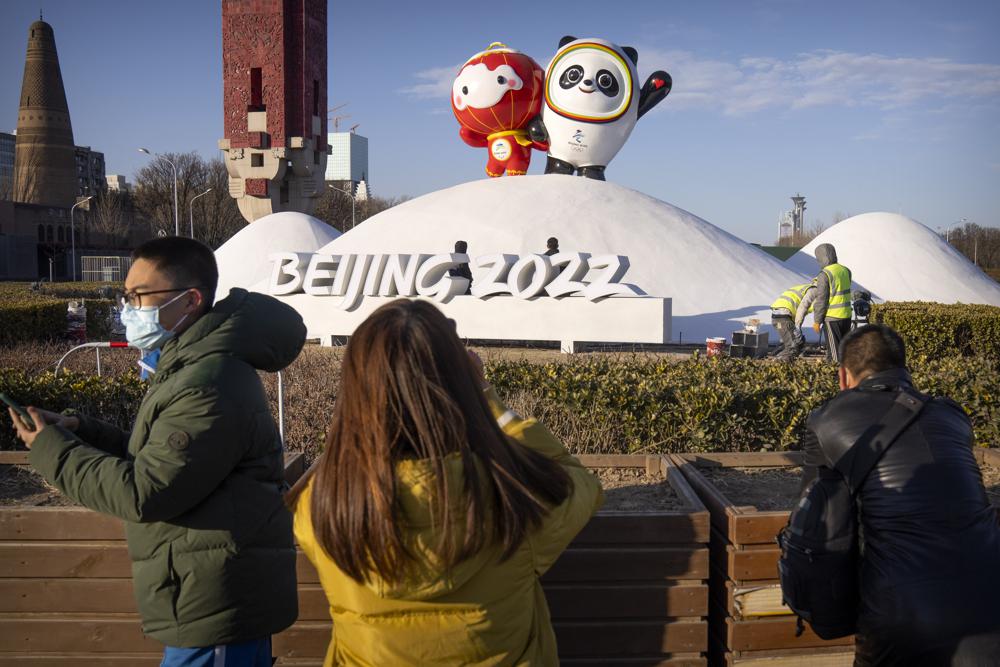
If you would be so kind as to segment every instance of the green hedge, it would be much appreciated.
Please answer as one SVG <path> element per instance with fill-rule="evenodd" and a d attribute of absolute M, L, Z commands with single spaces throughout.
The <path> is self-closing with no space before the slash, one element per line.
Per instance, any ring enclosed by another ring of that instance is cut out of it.
<path fill-rule="evenodd" d="M 982 355 L 1000 358 L 1000 307 L 987 305 L 945 304 L 921 302 L 888 302 L 873 305 L 870 321 L 887 324 L 900 333 L 906 343 L 908 355 L 911 359 L 925 358 L 931 359 L 954 354 L 968 355 Z"/>
<path fill-rule="evenodd" d="M 30 405 L 58 411 L 73 407 L 87 414 L 93 415 L 124 428 L 130 428 L 146 388 L 135 373 L 113 377 L 102 377 L 71 373 L 60 373 L 59 377 L 48 372 L 31 377 L 20 370 L 0 369 L 0 390 L 22 405 Z M 8 450 L 22 447 L 11 429 L 9 418 L 5 410 L 0 422 L 0 449 Z"/>
<path fill-rule="evenodd" d="M 80 282 L 38 283 L 39 289 L 35 290 L 31 289 L 32 283 L 24 282 L 0 282 L 0 297 L 49 298 L 57 298 L 70 300 L 77 299 L 110 299 L 111 293 L 121 288 L 120 283 L 106 282 Z"/>
<path fill-rule="evenodd" d="M 66 303 L 53 300 L 14 300 L 4 297 L 0 304 L 0 345 L 13 345 L 20 342 L 47 340 L 55 337 L 54 332 L 66 332 Z"/>
<path fill-rule="evenodd" d="M 109 340 L 112 328 L 112 310 L 115 306 L 113 300 L 101 297 L 106 295 L 113 285 L 109 283 L 62 283 L 46 284 L 39 290 L 32 290 L 28 283 L 0 283 L 0 345 L 13 345 L 18 343 L 55 340 L 65 336 L 67 325 L 66 319 L 68 302 L 74 300 L 84 300 L 87 311 L 87 335 L 90 340 Z"/>
<path fill-rule="evenodd" d="M 682 362 L 637 360 L 629 361 L 596 359 L 577 362 L 537 365 L 503 362 L 488 366 L 489 376 L 504 397 L 530 395 L 536 400 L 526 402 L 541 420 L 558 424 L 573 423 L 592 432 L 594 437 L 617 442 L 617 452 L 710 451 L 753 451 L 790 448 L 800 441 L 809 412 L 837 393 L 836 369 L 832 364 L 803 362 L 783 364 L 728 358 L 694 358 Z M 972 419 L 978 445 L 1000 447 L 1000 363 L 987 357 L 951 357 L 917 363 L 913 372 L 917 387 L 934 394 L 950 396 L 964 406 Z"/>
<path fill-rule="evenodd" d="M 630 356 L 619 358 L 597 357 L 542 364 L 519 361 L 487 361 L 487 375 L 500 393 L 518 412 L 541 419 L 575 451 L 583 453 L 611 452 L 742 451 L 780 450 L 794 446 L 800 440 L 808 413 L 837 392 L 835 366 L 823 363 L 801 362 L 782 364 L 739 359 L 694 357 L 683 361 Z M 133 373 L 114 378 L 42 374 L 32 378 L 16 371 L 0 371 L 0 389 L 19 401 L 59 410 L 72 406 L 122 425 L 129 424 L 144 391 Z M 917 363 L 913 371 L 916 386 L 929 393 L 953 397 L 971 414 L 977 445 L 1000 447 L 1000 362 L 986 357 L 951 357 Z M 296 380 L 318 386 L 293 388 L 296 392 L 320 393 L 337 380 L 324 373 Z M 14 446 L 11 430 L 0 427 L 0 449 Z M 316 419 L 301 414 L 295 405 L 286 412 L 298 419 Z M 299 442 L 297 447 L 314 451 L 319 443 Z M 326 421 L 329 409 L 319 418 Z"/>

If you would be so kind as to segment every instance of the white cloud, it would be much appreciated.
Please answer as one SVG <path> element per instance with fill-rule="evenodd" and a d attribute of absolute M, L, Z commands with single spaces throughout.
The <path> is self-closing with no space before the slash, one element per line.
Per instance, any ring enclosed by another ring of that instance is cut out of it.
<path fill-rule="evenodd" d="M 766 110 L 866 106 L 884 109 L 895 109 L 922 103 L 940 106 L 962 99 L 1000 100 L 1000 65 L 961 63 L 942 58 L 897 58 L 876 54 L 862 54 L 824 50 L 801 54 L 787 60 L 753 57 L 731 60 L 705 59 L 686 51 L 639 50 L 644 76 L 654 68 L 666 69 L 673 77 L 673 91 L 662 108 L 717 110 L 729 115 L 740 115 Z"/>
<path fill-rule="evenodd" d="M 787 60 L 768 57 L 745 57 L 727 60 L 701 57 L 689 51 L 639 48 L 641 80 L 655 69 L 667 70 L 673 79 L 673 89 L 668 99 L 658 110 L 708 110 L 730 115 L 744 115 L 763 111 L 828 107 L 873 107 L 885 110 L 899 109 L 921 104 L 939 108 L 961 101 L 969 103 L 994 103 L 1000 100 L 1000 64 L 962 63 L 943 58 L 908 58 L 823 50 L 799 54 Z M 446 66 L 422 70 L 413 75 L 417 82 L 397 92 L 418 99 L 447 99 L 455 76 L 461 66 Z"/>
<path fill-rule="evenodd" d="M 401 89 L 397 92 L 419 99 L 430 99 L 434 98 L 448 100 L 451 94 L 452 84 L 459 70 L 461 69 L 461 65 L 438 67 L 422 70 L 414 75 L 418 83 Z"/>

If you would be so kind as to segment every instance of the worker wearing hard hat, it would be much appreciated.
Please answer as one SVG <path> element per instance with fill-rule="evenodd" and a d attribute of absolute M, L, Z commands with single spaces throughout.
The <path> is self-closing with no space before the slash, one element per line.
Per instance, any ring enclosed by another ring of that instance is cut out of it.
<path fill-rule="evenodd" d="M 800 355 L 804 346 L 804 338 L 801 332 L 801 326 L 806 315 L 812 311 L 812 305 L 816 297 L 816 279 L 811 282 L 793 286 L 786 290 L 771 304 L 772 318 L 772 325 L 778 333 L 781 341 L 781 345 L 775 356 L 779 361 L 790 361 Z"/>

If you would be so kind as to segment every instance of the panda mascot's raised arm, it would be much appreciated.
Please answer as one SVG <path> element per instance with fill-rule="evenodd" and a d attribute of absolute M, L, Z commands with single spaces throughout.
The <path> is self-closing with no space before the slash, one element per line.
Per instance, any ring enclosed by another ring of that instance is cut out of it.
<path fill-rule="evenodd" d="M 567 36 L 560 41 L 558 50 L 547 68 L 543 112 L 529 124 L 528 131 L 532 141 L 549 144 L 546 173 L 571 174 L 577 172 L 583 176 L 604 181 L 604 170 L 629 137 L 638 119 L 666 97 L 672 86 L 671 76 L 662 70 L 650 75 L 640 90 L 636 87 L 638 54 L 634 48 L 618 46 L 605 40 L 593 38 L 583 39 Z"/>

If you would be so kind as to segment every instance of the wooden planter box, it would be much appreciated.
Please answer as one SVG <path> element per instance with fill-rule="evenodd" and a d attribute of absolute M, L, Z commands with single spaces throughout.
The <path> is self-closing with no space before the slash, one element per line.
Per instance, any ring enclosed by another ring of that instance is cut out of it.
<path fill-rule="evenodd" d="M 826 646 L 812 635 L 794 639 L 794 618 L 787 616 L 754 617 L 743 610 L 762 610 L 775 603 L 777 548 L 773 540 L 789 512 L 765 512 L 732 504 L 697 471 L 703 465 L 725 465 L 742 467 L 795 465 L 800 462 L 796 454 L 727 454 L 675 456 L 685 475 L 665 457 L 599 456 L 581 458 L 588 467 L 639 467 L 665 471 L 668 481 L 691 509 L 671 512 L 598 512 L 543 580 L 564 665 L 704 665 L 709 633 L 706 617 L 711 618 L 716 664 L 773 666 L 850 664 L 853 649 L 842 645 Z M 49 666 L 160 665 L 163 645 L 142 635 L 131 589 L 131 572 L 121 522 L 80 507 L 0 507 L 0 667 L 11 665 Z M 275 637 L 275 653 L 284 665 L 320 665 L 329 640 L 331 627 L 326 600 L 310 562 L 299 554 L 300 619 L 291 629 Z M 305 471 L 301 455 L 286 458 L 286 478 L 293 482 Z M 979 463 L 1000 466 L 1000 450 L 976 449 Z M 25 453 L 0 452 L 0 465 L 26 463 Z M 711 532 L 711 584 L 709 545 Z"/>
<path fill-rule="evenodd" d="M 164 645 L 143 635 L 132 592 L 131 571 L 122 521 L 81 507 L 12 507 L 0 507 L 0 667 L 19 665 L 39 667 L 159 666 Z M 296 480 L 305 468 L 301 453 L 286 455 L 286 479 Z M 27 464 L 27 455 L 23 452 L 0 452 L 0 464 Z"/>
<path fill-rule="evenodd" d="M 781 468 L 802 465 L 801 453 L 683 454 L 672 457 L 710 512 L 711 518 L 710 639 L 710 658 L 714 665 L 821 665 L 828 667 L 853 664 L 853 637 L 827 641 L 819 639 L 806 624 L 803 635 L 796 637 L 796 617 L 782 604 L 777 568 L 779 552 L 775 537 L 787 522 L 790 511 L 762 511 L 751 505 L 738 505 L 717 488 L 700 470 L 709 467 L 761 468 Z"/>
<path fill-rule="evenodd" d="M 580 460 L 589 467 L 632 467 L 664 472 L 673 489 L 690 507 L 681 511 L 619 512 L 599 511 L 542 580 L 557 637 L 562 665 L 694 666 L 706 664 L 709 560 L 708 547 L 709 515 L 685 479 L 665 456 L 585 456 Z M 274 639 L 279 665 L 320 666 L 332 631 L 327 604 L 315 571 L 303 556 L 299 562 L 300 618 L 294 626 Z"/>

